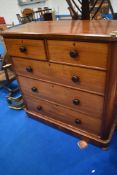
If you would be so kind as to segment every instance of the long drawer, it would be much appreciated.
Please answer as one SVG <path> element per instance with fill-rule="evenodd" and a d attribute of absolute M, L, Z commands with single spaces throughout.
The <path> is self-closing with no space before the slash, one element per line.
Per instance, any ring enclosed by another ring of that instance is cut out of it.
<path fill-rule="evenodd" d="M 98 135 L 100 133 L 101 121 L 100 119 L 96 119 L 92 117 L 88 116 L 85 115 L 77 112 L 70 109 L 68 109 L 54 103 L 51 103 L 42 99 L 38 98 L 39 99 L 33 98 L 33 100 L 32 101 L 32 97 L 28 96 L 24 96 L 26 101 L 28 110 L 38 114 L 40 114 L 44 115 L 44 117 L 45 121 L 47 116 L 47 118 L 49 117 L 56 120 L 56 121 L 60 121 L 64 123 L 72 126 L 78 129 L 82 129 L 93 133 Z"/>
<path fill-rule="evenodd" d="M 17 56 L 22 57 L 31 58 L 39 60 L 46 60 L 46 57 L 44 45 L 44 41 L 42 40 L 36 40 L 20 39 L 5 39 L 5 43 L 8 51 L 9 53 L 9 55 L 13 56 Z"/>
<path fill-rule="evenodd" d="M 80 42 L 66 41 L 62 41 L 48 40 L 48 44 L 49 56 L 50 61 L 54 61 L 55 62 L 72 64 L 79 65 L 83 65 L 95 67 L 106 68 L 107 64 L 108 49 L 109 45 L 108 44 L 100 43 L 96 43 Z"/>
<path fill-rule="evenodd" d="M 35 80 L 32 79 L 19 76 L 18 78 L 20 83 L 23 94 L 29 94 L 35 97 L 39 97 L 55 102 L 71 108 L 75 110 L 90 114 L 95 116 L 96 117 L 101 118 L 102 114 L 103 102 L 103 97 L 96 95 L 80 91 L 69 88 L 64 87 L 53 84 Z"/>
<path fill-rule="evenodd" d="M 45 62 L 25 59 L 19 58 L 14 57 L 13 59 L 14 67 L 18 75 L 23 75 L 34 78 L 46 80 L 62 84 L 85 90 L 93 91 L 97 93 L 101 93 L 104 94 L 104 90 L 105 84 L 106 74 L 104 71 L 100 71 L 83 68 L 77 67 L 68 66 L 64 65 L 56 64 Z"/>

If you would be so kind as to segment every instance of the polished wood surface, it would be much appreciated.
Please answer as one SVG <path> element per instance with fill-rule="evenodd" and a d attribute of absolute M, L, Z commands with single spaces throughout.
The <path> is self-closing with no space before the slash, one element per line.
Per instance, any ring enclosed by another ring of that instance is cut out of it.
<path fill-rule="evenodd" d="M 109 20 L 96 20 L 98 21 L 93 20 L 89 21 L 90 20 L 79 20 L 75 21 L 70 20 L 66 21 L 57 21 L 39 22 L 33 22 L 22 25 L 15 28 L 12 28 L 2 33 L 3 36 L 4 34 L 4 37 L 8 37 L 9 36 L 14 37 L 19 36 L 20 38 L 26 36 L 29 38 L 36 37 L 40 37 L 42 36 L 46 38 L 47 37 L 51 37 L 53 36 L 61 38 L 70 38 L 70 36 L 78 39 L 79 38 L 86 39 L 91 38 L 89 39 L 104 40 L 108 40 L 110 41 L 117 40 L 115 36 L 114 38 L 109 34 L 113 32 L 111 31 L 116 31 L 117 29 L 117 21 L 115 20 L 107 21 Z"/>
<path fill-rule="evenodd" d="M 6 39 L 5 41 L 9 55 L 13 56 L 17 56 L 29 58 L 32 58 L 40 60 L 46 60 L 46 55 L 44 45 L 44 41 L 40 40 L 26 40 L 18 39 L 20 40 L 14 39 L 15 40 L 10 39 Z"/>
<path fill-rule="evenodd" d="M 57 64 L 45 62 L 40 61 L 38 62 L 34 60 L 25 59 L 17 57 L 13 57 L 13 62 L 16 73 L 19 75 L 30 77 L 37 79 L 40 79 L 44 81 L 50 81 L 59 84 L 70 86 L 83 91 L 86 91 L 101 95 L 104 95 L 105 84 L 106 76 L 106 72 L 104 71 L 93 70 L 85 68 L 68 66 L 67 65 Z M 77 79 L 76 80 L 72 79 L 74 78 L 74 75 Z M 32 70 L 27 70 L 30 68 Z"/>
<path fill-rule="evenodd" d="M 111 49 L 110 53 L 108 69 L 107 80 L 106 86 L 107 86 L 105 94 L 105 99 L 103 115 L 104 117 L 103 116 L 103 121 L 104 125 L 102 125 L 102 137 L 103 139 L 107 139 L 113 124 L 117 118 L 117 113 L 114 111 L 117 111 L 117 43 L 115 43 L 111 45 Z"/>
<path fill-rule="evenodd" d="M 53 118 L 67 124 L 72 126 L 78 129 L 87 130 L 88 132 L 92 132 L 97 135 L 101 134 L 100 133 L 101 122 L 100 119 L 96 119 L 92 117 L 77 112 L 59 105 L 51 102 L 51 103 L 42 99 L 39 98 L 39 99 L 34 98 L 32 102 L 32 96 L 24 96 L 24 97 L 26 100 L 27 104 L 27 108 L 31 111 L 35 113 L 39 113 L 45 116 L 47 116 L 51 118 Z"/>
<path fill-rule="evenodd" d="M 31 80 L 31 79 L 19 76 L 18 80 L 19 80 L 23 94 L 30 94 L 35 97 L 40 97 L 46 99 L 50 100 L 48 101 L 53 101 L 55 102 L 71 108 L 77 111 L 80 111 L 86 113 L 91 114 L 95 117 L 103 118 L 102 117 L 103 101 L 103 97 L 87 93 L 73 89 L 68 88 L 64 87 L 49 83 L 39 81 L 35 80 Z M 81 102 L 78 104 L 74 104 L 73 100 L 75 99 L 77 99 Z M 35 88 L 37 89 L 33 91 L 33 88 Z"/>
<path fill-rule="evenodd" d="M 117 111 L 117 68 L 116 70 L 117 64 L 117 40 L 116 35 L 111 33 L 117 29 L 117 21 L 62 21 L 58 22 L 34 22 L 8 30 L 2 33 L 5 39 L 5 42 L 9 52 L 17 77 L 27 108 L 26 110 L 29 115 L 35 117 L 44 122 L 55 126 L 58 128 L 68 132 L 83 139 L 88 139 L 94 143 L 102 147 L 108 146 L 114 131 L 116 125 Z"/>
<path fill-rule="evenodd" d="M 81 42 L 65 41 L 57 41 L 52 40 L 48 41 L 48 45 L 49 57 L 50 61 L 65 63 L 69 63 L 73 65 L 83 65 L 95 67 L 99 67 L 106 68 L 107 66 L 107 62 L 108 48 L 109 48 L 108 44 L 92 43 Z M 72 55 L 73 53 L 75 54 L 76 52 L 76 55 Z"/>

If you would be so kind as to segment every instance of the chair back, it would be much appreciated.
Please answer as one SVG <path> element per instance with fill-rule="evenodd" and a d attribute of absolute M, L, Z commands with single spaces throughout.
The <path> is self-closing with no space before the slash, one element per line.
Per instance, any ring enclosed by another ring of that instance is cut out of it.
<path fill-rule="evenodd" d="M 25 8 L 22 12 L 22 16 L 24 17 L 34 13 L 33 9 L 27 8 Z"/>
<path fill-rule="evenodd" d="M 111 13 L 113 17 L 113 19 L 117 18 L 115 17 L 113 8 L 111 2 L 111 0 L 66 0 L 67 4 L 68 2 L 69 7 L 70 8 L 68 8 L 72 17 L 72 19 L 80 19 L 84 20 L 89 19 L 101 19 L 104 13 Z M 81 19 L 80 17 L 81 15 Z"/>
<path fill-rule="evenodd" d="M 44 7 L 43 14 L 44 21 L 52 21 L 53 20 L 52 9 L 47 8 L 49 7 Z"/>

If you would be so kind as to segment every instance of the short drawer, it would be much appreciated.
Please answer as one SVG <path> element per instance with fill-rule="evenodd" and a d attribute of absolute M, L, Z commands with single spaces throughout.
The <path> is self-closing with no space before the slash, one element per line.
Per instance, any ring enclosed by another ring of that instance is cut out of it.
<path fill-rule="evenodd" d="M 54 61 L 55 62 L 71 64 L 76 65 L 82 65 L 95 67 L 106 68 L 107 64 L 108 48 L 108 44 L 100 43 L 81 42 L 66 41 L 62 41 L 48 40 L 48 44 L 49 56 L 50 61 Z"/>
<path fill-rule="evenodd" d="M 101 118 L 102 114 L 103 102 L 103 97 L 101 96 L 96 95 L 80 91 L 69 88 L 64 87 L 53 84 L 35 80 L 32 79 L 19 76 L 18 78 L 20 83 L 23 94 L 29 94 L 35 97 L 40 97 L 60 104 L 64 106 L 66 106 L 75 110 L 84 112 L 85 113 L 94 115 L 96 117 Z"/>
<path fill-rule="evenodd" d="M 29 60 L 20 58 L 16 57 L 18 58 L 13 58 L 13 61 L 15 69 L 18 75 L 24 75 L 30 77 L 51 81 L 57 83 L 63 84 L 68 86 L 72 86 L 72 87 L 85 90 L 94 91 L 94 92 L 104 94 L 105 81 L 106 77 L 106 73 L 103 71 L 94 70 L 83 68 L 57 64 L 39 61 L 38 62 L 34 60 Z"/>
<path fill-rule="evenodd" d="M 83 114 L 64 107 L 54 103 L 51 103 L 42 99 L 35 99 L 35 97 L 32 101 L 32 97 L 28 96 L 25 96 L 25 102 L 26 100 L 28 110 L 38 114 L 40 114 L 44 115 L 44 119 L 46 120 L 46 117 L 49 117 L 56 120 L 57 121 L 59 121 L 65 124 L 69 125 L 78 129 L 82 129 L 93 133 L 99 135 L 100 133 L 101 121 L 100 119 L 96 119 L 94 118 Z"/>
<path fill-rule="evenodd" d="M 31 58 L 39 60 L 46 60 L 46 57 L 44 45 L 44 41 L 42 40 L 36 40 L 20 39 L 5 39 L 5 42 L 9 55 L 13 56 L 17 56 L 22 57 Z"/>

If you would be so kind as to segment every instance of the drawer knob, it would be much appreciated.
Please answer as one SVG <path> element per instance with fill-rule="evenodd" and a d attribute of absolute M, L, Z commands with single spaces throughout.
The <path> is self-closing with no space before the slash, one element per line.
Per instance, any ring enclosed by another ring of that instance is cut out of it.
<path fill-rule="evenodd" d="M 79 57 L 77 56 L 79 55 L 77 50 L 72 50 L 69 52 L 70 56 L 70 57 L 75 58 Z"/>
<path fill-rule="evenodd" d="M 32 72 L 33 70 L 31 66 L 27 67 L 26 68 L 27 73 L 28 72 Z"/>
<path fill-rule="evenodd" d="M 38 106 L 37 109 L 39 111 L 43 110 L 42 109 L 42 106 Z"/>
<path fill-rule="evenodd" d="M 78 99 L 74 99 L 73 102 L 74 105 L 79 105 L 80 104 L 80 100 Z"/>
<path fill-rule="evenodd" d="M 35 87 L 33 87 L 31 88 L 32 92 L 37 92 L 39 90 Z"/>
<path fill-rule="evenodd" d="M 74 75 L 72 77 L 72 81 L 76 83 L 80 81 L 80 78 L 78 76 Z"/>
<path fill-rule="evenodd" d="M 19 48 L 20 52 L 25 53 L 27 50 L 28 49 L 24 46 L 22 46 Z"/>
<path fill-rule="evenodd" d="M 75 119 L 75 123 L 77 124 L 81 124 L 81 120 L 79 119 Z"/>

